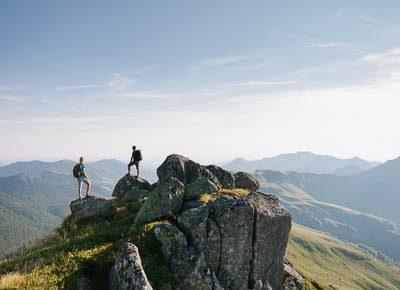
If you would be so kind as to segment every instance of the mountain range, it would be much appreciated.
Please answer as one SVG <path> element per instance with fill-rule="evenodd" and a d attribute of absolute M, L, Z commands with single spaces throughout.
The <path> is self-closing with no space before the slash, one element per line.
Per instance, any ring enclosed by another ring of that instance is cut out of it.
<path fill-rule="evenodd" d="M 72 176 L 72 169 L 75 163 L 67 159 L 54 162 L 33 161 L 29 162 L 19 162 L 0 167 L 0 204 L 0 232 L 4 234 L 4 238 L 0 239 L 0 258 L 28 245 L 47 234 L 59 224 L 63 217 L 69 213 L 69 203 L 77 197 L 77 182 Z M 126 164 L 114 159 L 107 159 L 87 164 L 87 171 L 92 181 L 92 192 L 99 196 L 110 196 L 117 179 L 126 173 Z"/>
<path fill-rule="evenodd" d="M 353 175 L 363 171 L 368 170 L 380 164 L 379 162 L 370 162 L 356 157 L 348 159 L 342 159 L 327 155 L 319 155 L 309 152 L 299 152 L 295 153 L 283 154 L 274 157 L 264 158 L 260 160 L 247 160 L 242 158 L 238 158 L 232 161 L 222 164 L 225 169 L 233 171 L 240 171 L 252 172 L 259 170 L 266 169 L 280 171 L 290 171 L 321 174 L 326 174 L 328 173 L 342 175 Z"/>
<path fill-rule="evenodd" d="M 254 174 L 255 178 L 259 181 L 262 191 L 273 194 L 279 197 L 281 205 L 288 209 L 296 223 L 318 230 L 330 233 L 335 236 L 352 243 L 364 245 L 372 247 L 380 252 L 382 257 L 386 256 L 395 261 L 400 262 L 400 227 L 393 222 L 389 220 L 366 213 L 361 212 L 342 206 L 335 204 L 319 201 L 310 194 L 306 192 L 292 183 L 288 174 L 267 170 L 260 171 Z"/>
<path fill-rule="evenodd" d="M 360 173 L 354 176 L 339 176 L 331 174 L 318 174 L 291 172 L 287 172 L 285 176 L 288 182 L 307 192 L 319 201 L 340 205 L 351 208 L 358 211 L 370 213 L 384 218 L 392 220 L 398 224 L 400 223 L 400 185 L 399 181 L 400 171 L 400 157 L 386 162 L 371 169 Z"/>

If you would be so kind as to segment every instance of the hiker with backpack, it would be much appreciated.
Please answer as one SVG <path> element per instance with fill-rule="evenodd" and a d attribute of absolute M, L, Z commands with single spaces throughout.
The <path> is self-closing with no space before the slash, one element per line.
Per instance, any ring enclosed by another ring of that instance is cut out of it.
<path fill-rule="evenodd" d="M 136 150 L 136 146 L 133 146 L 132 149 L 132 153 L 130 162 L 128 165 L 128 175 L 130 175 L 130 170 L 131 166 L 135 165 L 137 172 L 136 178 L 137 177 L 139 177 L 140 169 L 140 162 L 142 159 L 142 155 L 141 150 L 137 149 Z"/>
<path fill-rule="evenodd" d="M 73 174 L 76 179 L 77 177 L 78 184 L 78 188 L 79 200 L 83 199 L 82 198 L 81 195 L 82 187 L 82 183 L 84 183 L 87 185 L 86 192 L 86 198 L 90 197 L 89 194 L 91 187 L 91 183 L 89 179 L 86 174 L 85 170 L 84 159 L 85 158 L 81 157 L 80 156 L 79 163 L 74 166 L 73 170 Z"/>

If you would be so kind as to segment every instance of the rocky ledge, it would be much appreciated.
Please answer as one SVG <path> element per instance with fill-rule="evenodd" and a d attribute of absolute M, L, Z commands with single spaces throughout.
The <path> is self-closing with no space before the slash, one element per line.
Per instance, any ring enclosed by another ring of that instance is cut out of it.
<path fill-rule="evenodd" d="M 157 170 L 159 181 L 151 185 L 145 180 L 125 175 L 116 185 L 113 195 L 118 199 L 145 199 L 136 216 L 134 224 L 152 223 L 154 238 L 158 241 L 161 248 L 162 258 L 168 265 L 175 278 L 177 289 L 304 289 L 304 280 L 285 257 L 285 253 L 291 226 L 291 216 L 287 211 L 279 206 L 277 197 L 259 192 L 258 182 L 249 174 L 241 172 L 233 174 L 215 165 L 203 166 L 185 157 L 178 155 L 170 155 Z M 109 289 L 152 289 L 141 263 L 138 249 L 132 244 L 123 244 L 115 263 L 110 272 Z"/>

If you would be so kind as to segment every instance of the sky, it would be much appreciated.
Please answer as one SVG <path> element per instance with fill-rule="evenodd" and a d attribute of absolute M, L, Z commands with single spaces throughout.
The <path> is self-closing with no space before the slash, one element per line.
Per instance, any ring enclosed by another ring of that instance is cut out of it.
<path fill-rule="evenodd" d="M 333 155 L 344 158 L 356 156 L 369 160 L 382 161 L 400 156 L 400 34 L 399 1 L 186 1 L 89 1 L 25 1 L 2 0 L 0 7 L 0 161 L 29 160 L 35 159 L 48 160 L 86 156 L 88 160 L 103 158 L 129 159 L 131 145 L 137 145 L 148 162 L 159 162 L 168 154 L 179 153 L 203 162 L 218 162 L 240 157 L 255 159 L 291 152 L 304 151 Z"/>

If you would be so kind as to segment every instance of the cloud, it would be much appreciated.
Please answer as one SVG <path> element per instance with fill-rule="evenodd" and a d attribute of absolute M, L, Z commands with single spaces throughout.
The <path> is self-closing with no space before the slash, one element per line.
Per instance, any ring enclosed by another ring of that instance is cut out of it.
<path fill-rule="evenodd" d="M 218 67 L 242 62 L 247 60 L 251 58 L 250 56 L 246 55 L 233 55 L 231 56 L 227 56 L 212 58 L 205 59 L 198 61 L 193 64 L 193 69 L 197 70 L 206 67 Z"/>
<path fill-rule="evenodd" d="M 59 86 L 55 88 L 55 91 L 59 92 L 77 90 L 87 89 L 106 88 L 113 90 L 121 91 L 127 88 L 127 86 L 133 82 L 134 81 L 120 73 L 113 73 L 111 76 L 110 80 L 102 84 L 81 84 L 75 85 Z"/>
<path fill-rule="evenodd" d="M 266 87 L 279 86 L 283 86 L 292 85 L 297 83 L 297 81 L 247 81 L 243 82 L 229 84 L 225 86 L 238 87 Z"/>
<path fill-rule="evenodd" d="M 11 102 L 20 101 L 21 99 L 22 98 L 18 96 L 6 95 L 0 95 L 0 101 Z"/>
<path fill-rule="evenodd" d="M 310 45 L 311 48 L 330 49 L 335 50 L 348 51 L 346 52 L 358 53 L 362 54 L 367 52 L 366 50 L 352 43 L 342 42 L 323 42 L 319 43 L 314 43 Z"/>
<path fill-rule="evenodd" d="M 98 88 L 105 87 L 105 85 L 95 84 L 81 84 L 83 85 L 78 85 L 60 86 L 55 88 L 56 91 L 59 92 L 65 91 L 78 90 L 85 89 Z"/>
<path fill-rule="evenodd" d="M 375 61 L 379 61 L 383 63 L 394 63 L 399 64 L 400 62 L 400 48 L 394 48 L 383 52 L 370 54 L 366 55 L 362 58 L 362 60 L 368 62 Z"/>

